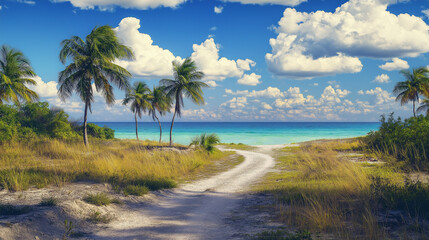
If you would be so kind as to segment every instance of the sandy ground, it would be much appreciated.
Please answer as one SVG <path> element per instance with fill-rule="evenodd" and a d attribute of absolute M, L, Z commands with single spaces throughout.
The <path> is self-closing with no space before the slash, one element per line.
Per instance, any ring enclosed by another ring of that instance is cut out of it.
<path fill-rule="evenodd" d="M 64 218 L 73 221 L 76 231 L 84 233 L 76 237 L 83 239 L 231 239 L 248 239 L 250 235 L 263 230 L 270 225 L 269 215 L 254 210 L 255 205 L 261 206 L 270 204 L 267 197 L 247 194 L 246 190 L 274 167 L 275 162 L 271 154 L 274 149 L 285 145 L 260 146 L 254 151 L 235 150 L 246 158 L 242 163 L 229 170 L 212 177 L 183 185 L 175 189 L 153 193 L 143 197 L 126 197 L 113 193 L 108 185 L 98 184 L 70 184 L 62 188 L 38 189 L 17 193 L 0 192 L 0 202 L 27 205 L 31 206 L 37 204 L 43 196 L 58 196 L 62 203 L 57 207 L 38 207 L 29 213 L 15 217 L 0 218 L 0 239 L 56 239 L 61 237 L 64 232 Z M 122 200 L 125 204 L 119 205 L 112 204 L 108 206 L 98 207 L 85 203 L 81 199 L 88 192 L 94 193 L 98 191 L 107 192 Z M 107 224 L 92 224 L 87 221 L 88 213 L 96 211 L 113 216 L 114 220 Z"/>

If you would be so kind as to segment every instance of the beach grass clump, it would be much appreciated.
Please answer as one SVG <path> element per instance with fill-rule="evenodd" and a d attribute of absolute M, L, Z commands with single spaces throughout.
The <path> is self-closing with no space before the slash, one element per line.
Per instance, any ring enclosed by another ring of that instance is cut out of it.
<path fill-rule="evenodd" d="M 97 224 L 101 223 L 106 224 L 112 221 L 115 218 L 112 215 L 108 214 L 102 214 L 102 213 L 98 211 L 94 211 L 89 214 L 88 221 L 92 222 L 93 223 Z"/>
<path fill-rule="evenodd" d="M 112 203 L 122 203 L 117 199 L 115 199 L 110 197 L 105 193 L 98 193 L 94 194 L 87 194 L 83 199 L 85 202 L 98 206 L 108 205 Z"/>
<path fill-rule="evenodd" d="M 399 215 L 397 224 L 406 226 L 410 222 L 419 223 L 419 231 L 423 228 L 427 232 L 429 227 L 423 223 L 429 219 L 428 205 L 429 199 L 429 184 L 416 181 L 406 180 L 405 175 L 392 166 L 380 164 L 365 165 L 353 162 L 338 156 L 338 152 L 345 151 L 343 146 L 336 148 L 329 144 L 322 143 L 318 144 L 307 144 L 298 148 L 286 148 L 280 151 L 277 167 L 280 171 L 269 174 L 263 182 L 255 188 L 260 191 L 272 194 L 276 200 L 276 209 L 279 219 L 287 225 L 313 232 L 333 234 L 342 239 L 349 239 L 358 236 L 367 239 L 383 239 L 391 237 L 385 227 L 389 225 L 389 213 L 396 210 Z"/>
<path fill-rule="evenodd" d="M 10 204 L 0 204 L 0 216 L 15 215 L 19 215 L 27 213 L 31 211 L 33 209 L 29 206 L 18 206 Z"/>
<path fill-rule="evenodd" d="M 143 185 L 127 185 L 127 186 L 123 188 L 123 192 L 125 196 L 132 195 L 137 196 L 141 196 L 148 193 L 149 192 L 149 188 Z"/>
<path fill-rule="evenodd" d="M 38 204 L 41 206 L 48 206 L 52 207 L 53 206 L 57 206 L 59 202 L 59 199 L 55 197 L 51 196 L 47 197 L 43 197 L 40 203 Z"/>

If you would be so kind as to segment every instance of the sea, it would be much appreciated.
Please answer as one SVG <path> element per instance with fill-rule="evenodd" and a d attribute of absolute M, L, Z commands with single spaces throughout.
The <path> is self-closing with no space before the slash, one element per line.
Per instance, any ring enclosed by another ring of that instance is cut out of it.
<path fill-rule="evenodd" d="M 287 144 L 320 139 L 326 139 L 347 138 L 365 136 L 368 132 L 379 129 L 380 123 L 376 122 L 175 122 L 173 130 L 173 142 L 188 145 L 193 137 L 205 133 L 209 134 L 214 133 L 218 135 L 222 143 L 241 143 L 251 145 L 264 145 Z M 100 126 L 106 126 L 115 130 L 115 138 L 124 139 L 135 139 L 135 122 L 93 122 Z M 157 122 L 139 122 L 139 138 L 157 141 L 159 140 L 159 127 Z M 169 138 L 170 122 L 162 122 L 162 142 L 169 142 Z"/>

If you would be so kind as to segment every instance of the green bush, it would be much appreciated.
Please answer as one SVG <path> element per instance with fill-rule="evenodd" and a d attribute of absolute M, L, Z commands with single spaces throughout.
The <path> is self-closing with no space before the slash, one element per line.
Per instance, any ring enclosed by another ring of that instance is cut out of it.
<path fill-rule="evenodd" d="M 120 203 L 120 201 L 119 200 L 110 198 L 106 193 L 99 193 L 95 194 L 88 194 L 83 200 L 86 202 L 97 206 L 108 205 L 112 203 Z"/>
<path fill-rule="evenodd" d="M 126 196 L 130 195 L 141 196 L 148 193 L 149 191 L 149 190 L 146 186 L 134 185 L 127 185 L 123 190 L 124 195 Z"/>
<path fill-rule="evenodd" d="M 92 123 L 88 123 L 87 126 L 87 131 L 88 135 L 92 136 L 96 138 L 105 139 L 113 139 L 114 137 L 114 130 L 111 129 L 106 126 L 102 127 Z"/>
<path fill-rule="evenodd" d="M 0 143 L 6 143 L 11 141 L 14 136 L 16 131 L 15 130 L 14 126 L 11 126 L 1 120 L 0 121 Z"/>
<path fill-rule="evenodd" d="M 415 169 L 428 170 L 429 168 L 429 116 L 420 116 L 407 119 L 403 121 L 399 118 L 395 119 L 392 112 L 386 120 L 385 116 L 381 116 L 381 125 L 379 130 L 370 132 L 363 140 L 368 150 L 375 152 L 380 152 L 387 155 L 393 156 L 396 161 L 401 162 L 408 167 Z"/>

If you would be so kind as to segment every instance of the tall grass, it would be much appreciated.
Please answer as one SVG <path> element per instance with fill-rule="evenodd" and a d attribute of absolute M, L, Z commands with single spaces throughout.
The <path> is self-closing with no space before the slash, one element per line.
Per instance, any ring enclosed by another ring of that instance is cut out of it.
<path fill-rule="evenodd" d="M 209 155 L 205 151 L 191 150 L 183 146 L 176 146 L 176 148 L 165 148 L 157 143 L 145 141 L 121 140 L 102 140 L 92 139 L 89 149 L 79 142 L 67 142 L 45 138 L 26 143 L 13 143 L 0 145 L 0 187 L 15 191 L 25 190 L 32 186 L 40 188 L 50 184 L 61 186 L 67 182 L 85 180 L 112 183 L 118 190 L 130 184 L 134 185 L 145 186 L 151 190 L 174 187 L 176 180 L 215 160 L 224 157 L 228 154 L 215 154 Z"/>
<path fill-rule="evenodd" d="M 404 182 L 404 175 L 393 168 L 379 164 L 369 166 L 353 162 L 338 156 L 338 151 L 349 151 L 358 147 L 358 143 L 346 143 L 342 142 L 338 145 L 332 143 L 309 144 L 296 148 L 285 148 L 278 160 L 278 165 L 283 171 L 270 174 L 263 183 L 257 186 L 257 190 L 273 194 L 276 199 L 278 216 L 287 226 L 294 226 L 300 229 L 332 234 L 341 239 L 381 239 L 388 238 L 388 234 L 381 216 L 389 210 L 399 210 L 403 216 L 414 217 L 417 211 L 420 219 L 429 219 L 428 205 L 429 201 L 429 184 Z"/>

